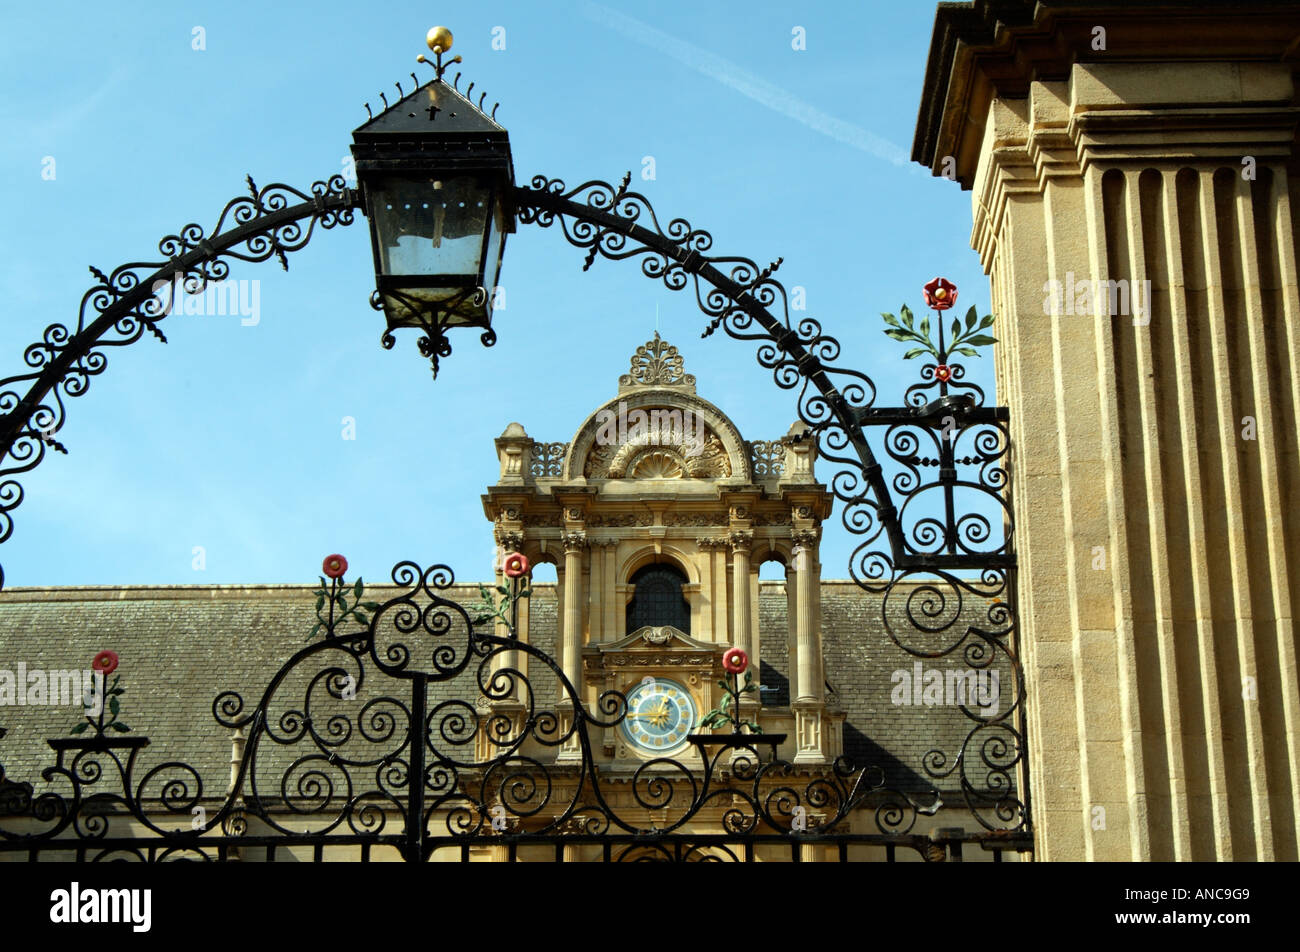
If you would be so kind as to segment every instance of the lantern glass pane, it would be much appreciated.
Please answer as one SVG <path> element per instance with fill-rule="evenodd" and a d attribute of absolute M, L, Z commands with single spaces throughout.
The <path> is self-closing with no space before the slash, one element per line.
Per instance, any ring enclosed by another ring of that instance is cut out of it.
<path fill-rule="evenodd" d="M 500 264 L 505 228 L 505 216 L 501 201 L 497 199 L 493 204 L 489 233 L 485 253 L 483 286 L 486 290 L 490 300 L 496 285 Z"/>
<path fill-rule="evenodd" d="M 471 175 L 453 178 L 389 179 L 377 192 L 375 206 L 375 226 L 379 244 L 381 272 L 385 276 L 418 275 L 446 275 L 458 278 L 453 284 L 480 283 L 484 231 L 488 227 L 490 191 Z"/>

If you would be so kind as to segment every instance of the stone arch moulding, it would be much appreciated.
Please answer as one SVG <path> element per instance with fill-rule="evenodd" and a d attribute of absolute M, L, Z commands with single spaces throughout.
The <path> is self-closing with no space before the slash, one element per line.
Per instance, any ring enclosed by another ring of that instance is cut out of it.
<path fill-rule="evenodd" d="M 608 412 L 619 413 L 620 405 L 628 411 L 659 407 L 678 408 L 696 413 L 718 437 L 726 451 L 732 476 L 720 478 L 720 482 L 747 484 L 753 479 L 749 454 L 739 430 L 726 414 L 709 401 L 693 394 L 664 388 L 646 388 L 623 393 L 605 403 L 590 414 L 579 427 L 570 443 L 571 448 L 564 461 L 563 480 L 573 480 L 584 477 L 585 465 L 601 429 L 601 415 Z"/>
<path fill-rule="evenodd" d="M 630 579 L 638 571 L 646 566 L 658 563 L 666 563 L 680 570 L 686 578 L 688 585 L 698 586 L 702 583 L 696 561 L 680 548 L 667 542 L 662 542 L 658 545 L 648 543 L 639 547 L 624 558 L 615 571 L 620 585 L 630 585 Z"/>
<path fill-rule="evenodd" d="M 771 540 L 756 533 L 750 556 L 750 563 L 753 568 L 758 569 L 764 564 L 774 562 L 788 568 L 793 562 L 792 544 L 789 540 L 775 539 Z"/>

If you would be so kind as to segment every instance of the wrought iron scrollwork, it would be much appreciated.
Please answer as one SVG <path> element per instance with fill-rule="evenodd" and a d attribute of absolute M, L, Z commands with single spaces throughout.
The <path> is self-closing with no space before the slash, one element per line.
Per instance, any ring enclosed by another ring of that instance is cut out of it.
<path fill-rule="evenodd" d="M 226 204 L 210 233 L 194 222 L 159 241 L 161 260 L 125 263 L 107 274 L 91 266 L 96 282 L 83 296 L 75 329 L 55 322 L 23 354 L 28 371 L 0 380 L 0 544 L 13 532 L 12 512 L 23 500 L 23 488 L 13 477 L 33 469 L 43 461 L 47 448 L 66 453 L 66 448 L 53 437 L 63 426 L 66 412 L 64 399 L 83 395 L 109 362 L 104 348 L 130 345 L 147 333 L 164 343 L 167 339 L 159 326 L 175 306 L 177 293 L 197 294 L 230 276 L 228 259 L 257 263 L 274 258 L 287 270 L 287 254 L 306 246 L 317 225 L 324 229 L 351 224 L 360 199 L 339 174 L 314 183 L 306 193 L 280 183 L 258 188 L 250 176 L 247 180 L 249 193 Z"/>
<path fill-rule="evenodd" d="M 922 803 L 885 785 L 883 772 L 839 761 L 821 768 L 801 767 L 774 756 L 784 734 L 692 734 L 687 754 L 651 758 L 621 773 L 596 763 L 601 731 L 617 726 L 629 711 L 624 694 L 605 690 L 590 708 L 566 701 L 577 693 L 555 660 L 535 647 L 480 624 L 447 593 L 454 580 L 449 568 L 402 562 L 391 573 L 399 592 L 377 607 L 366 626 L 348 630 L 331 620 L 327 637 L 300 650 L 275 674 L 251 710 L 234 690 L 219 693 L 211 706 L 216 722 L 244 740 L 237 770 L 220 803 L 213 803 L 196 768 L 173 760 L 139 772 L 144 736 L 51 739 L 58 760 L 41 775 L 50 789 L 34 797 L 30 785 L 8 784 L 0 820 L 0 852 L 72 849 L 85 859 L 228 859 L 243 848 L 356 848 L 396 847 L 407 860 L 426 861 L 439 849 L 549 843 L 558 847 L 603 844 L 607 859 L 738 859 L 764 844 L 907 847 L 926 857 L 934 837 L 914 832 L 918 819 L 938 810 L 937 794 Z M 859 810 L 871 818 L 874 831 L 853 831 L 848 819 Z M 1006 847 L 1025 848 L 1023 837 Z"/>
<path fill-rule="evenodd" d="M 570 190 L 561 180 L 538 176 L 515 192 L 519 221 L 549 228 L 558 222 L 567 241 L 586 251 L 584 271 L 598 258 L 639 260 L 642 273 L 674 291 L 692 287 L 697 305 L 708 319 L 703 337 L 720 329 L 734 339 L 757 343 L 757 359 L 781 389 L 798 390 L 797 413 L 817 442 L 820 458 L 836 468 L 828 485 L 841 506 L 840 522 L 860 540 L 850 558 L 849 573 L 862 589 L 884 595 L 885 606 L 903 581 L 918 582 L 942 604 L 962 608 L 969 599 L 992 605 L 988 624 L 970 624 L 963 610 L 926 615 L 924 625 L 952 635 L 938 653 L 917 645 L 885 609 L 885 627 L 897 644 L 914 657 L 961 657 L 978 659 L 980 671 L 999 661 L 1010 667 L 1016 696 L 992 722 L 962 708 L 974 721 L 960 749 L 952 755 L 932 749 L 923 760 L 926 773 L 937 780 L 958 773 L 972 814 L 987 829 L 1030 829 L 1024 776 L 1012 782 L 1025 757 L 1022 671 L 1015 640 L 1013 528 L 1007 455 L 1010 447 L 1006 408 L 984 406 L 984 391 L 967 381 L 961 363 L 925 364 L 921 382 L 906 389 L 902 406 L 879 406 L 877 386 L 862 372 L 837 366 L 841 345 L 811 316 L 792 320 L 786 288 L 773 277 L 782 259 L 763 267 L 750 258 L 712 255 L 713 236 L 678 217 L 664 226 L 645 196 L 629 190 L 630 174 L 618 186 L 592 180 Z M 884 450 L 898 471 L 888 480 L 866 437 L 866 427 L 885 427 Z M 940 321 L 940 353 L 946 358 Z"/>
<path fill-rule="evenodd" d="M 761 757 L 750 734 L 715 749 L 695 741 L 699 764 L 644 766 L 630 787 L 639 809 L 657 817 L 650 829 L 612 806 L 597 782 L 589 732 L 615 724 L 626 708 L 622 696 L 606 692 L 592 711 L 546 704 L 533 688 L 538 672 L 555 681 L 549 698 L 572 697 L 575 690 L 552 659 L 528 645 L 475 631 L 463 610 L 436 594 L 450 584 L 450 573 L 403 563 L 393 580 L 412 589 L 377 612 L 368 632 L 330 638 L 297 652 L 247 716 L 238 695 L 222 695 L 213 708 L 221 724 L 250 732 L 237 791 L 198 834 L 242 828 L 254 816 L 285 838 L 299 837 L 277 819 L 276 809 L 322 821 L 327 834 L 365 845 L 389 843 L 411 858 L 426 858 L 431 845 L 526 823 L 553 837 L 579 823 L 580 836 L 661 836 L 678 829 L 714 801 L 734 804 L 723 825 L 730 834 L 781 839 L 786 809 L 817 810 L 830 830 L 854 809 L 874 808 L 879 836 L 905 836 L 927 810 L 845 763 L 808 786 L 780 782 L 794 767 Z M 899 647 L 916 658 L 961 657 L 974 669 L 1009 664 L 1016 697 L 995 716 L 962 706 L 973 724 L 957 752 L 930 751 L 922 766 L 932 779 L 957 777 L 971 813 L 988 831 L 1017 838 L 1030 830 L 1024 778 L 1014 776 L 1024 762 L 1023 677 L 1017 651 L 1005 408 L 983 406 L 983 391 L 964 382 L 963 367 L 927 365 L 900 407 L 878 407 L 876 385 L 859 371 L 836 366 L 841 346 L 810 316 L 792 320 L 786 290 L 774 277 L 781 259 L 763 268 L 749 258 L 711 255 L 713 237 L 679 217 L 663 226 L 644 195 L 594 180 L 574 189 L 540 176 L 513 194 L 520 222 L 560 227 L 569 242 L 587 251 L 584 271 L 598 258 L 639 260 L 642 273 L 674 291 L 690 286 L 712 332 L 757 344 L 757 359 L 781 389 L 798 390 L 797 411 L 824 460 L 836 467 L 829 489 L 842 504 L 841 522 L 859 541 L 849 571 L 861 588 L 907 601 L 901 615 L 882 606 L 884 626 Z M 210 238 L 193 224 L 159 244 L 168 261 L 122 265 L 86 293 L 75 332 L 56 324 L 24 355 L 31 372 L 0 381 L 0 541 L 8 538 L 23 489 L 11 476 L 38 466 L 64 419 L 63 397 L 80 396 L 108 363 L 100 348 L 132 343 L 148 331 L 162 339 L 159 291 L 176 276 L 190 293 L 227 276 L 225 256 L 259 262 L 303 247 L 318 221 L 324 229 L 351 222 L 360 197 L 337 176 L 305 193 L 274 185 L 228 204 Z M 176 813 L 202 795 L 199 779 L 180 762 L 159 766 L 134 785 L 135 738 L 69 742 L 52 774 L 72 786 L 67 795 L 41 794 L 28 804 L 27 815 L 51 823 L 51 837 L 73 825 L 83 839 L 101 831 L 84 808 L 91 803 L 120 807 L 185 850 L 202 848 L 144 817 L 145 781 L 162 785 L 157 800 Z M 409 680 L 412 695 L 372 697 L 353 719 L 316 709 L 359 685 L 367 658 L 383 676 Z M 312 676 L 302 704 L 272 715 L 270 703 L 291 671 L 326 651 L 338 662 Z M 291 759 L 270 793 L 248 770 L 262 748 L 287 750 L 297 743 L 315 747 Z M 428 694 L 429 687 L 470 676 L 485 704 Z M 899 471 L 888 479 L 864 435 L 871 426 L 884 427 L 886 454 Z M 389 745 L 378 758 L 350 760 L 344 748 L 359 738 Z M 526 742 L 572 754 L 564 770 L 523 752 Z M 107 775 L 119 776 L 123 792 L 104 800 L 83 793 Z M 438 328 L 427 328 L 423 343 L 434 362 L 451 351 Z M 403 836 L 385 832 L 391 810 L 407 811 Z M 421 668 L 408 638 L 434 642 Z M 426 837 L 426 822 L 438 811 L 445 828 Z M 941 500 L 942 519 L 920 502 L 929 495 Z M 972 623 L 967 601 L 990 606 Z M 378 650 L 381 621 L 393 636 Z M 373 782 L 357 783 L 354 770 L 365 770 Z M 417 591 L 432 600 L 418 607 Z"/>

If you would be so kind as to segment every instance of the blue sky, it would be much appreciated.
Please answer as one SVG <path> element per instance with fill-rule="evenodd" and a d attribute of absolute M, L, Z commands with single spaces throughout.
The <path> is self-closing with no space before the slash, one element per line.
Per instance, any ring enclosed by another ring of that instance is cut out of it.
<path fill-rule="evenodd" d="M 908 162 L 935 5 L 929 2 L 564 3 L 194 4 L 8 6 L 1 15 L 4 138 L 0 159 L 6 213 L 0 226 L 0 376 L 22 371 L 22 352 L 52 322 L 74 323 L 92 264 L 107 271 L 128 260 L 156 260 L 158 239 L 193 221 L 210 230 L 225 202 L 244 192 L 243 175 L 302 188 L 341 170 L 353 130 L 399 79 L 407 89 L 428 28 L 438 21 L 452 28 L 465 71 L 510 133 L 518 182 L 543 173 L 573 185 L 630 171 L 663 220 L 679 216 L 713 233 L 715 253 L 784 261 L 777 277 L 806 289 L 808 312 L 844 345 L 841 362 L 874 378 L 883 404 L 898 403 L 920 366 L 881 333 L 880 311 L 921 306 L 921 284 L 940 273 L 960 286 L 960 304 L 988 312 L 988 283 L 969 244 L 970 194 Z M 161 325 L 168 338 L 108 351 L 109 367 L 69 409 L 60 440 L 70 449 L 20 478 L 26 494 L 0 556 L 9 585 L 313 581 L 325 553 L 344 552 L 356 573 L 379 582 L 399 559 L 449 563 L 463 580 L 485 577 L 494 551 L 479 496 L 499 472 L 492 440 L 514 419 L 538 440 L 567 441 L 590 410 L 613 395 L 632 351 L 656 330 L 680 348 L 702 394 L 730 415 L 747 439 L 778 438 L 795 418 L 794 401 L 754 359 L 754 346 L 719 335 L 700 340 L 705 322 L 689 290 L 673 293 L 642 276 L 636 263 L 599 260 L 589 272 L 557 230 L 523 226 L 508 242 L 500 281 L 508 297 L 494 319 L 500 343 L 484 350 L 474 332 L 457 337 L 436 383 L 408 331 L 391 352 L 381 349 L 382 318 L 367 306 L 374 271 L 366 223 L 318 234 L 283 273 L 276 264 L 233 264 L 231 278 L 260 280 L 260 319 L 172 314 Z M 852 541 L 835 516 L 823 542 L 824 577 L 845 578 Z M 993 393 L 988 356 L 965 361 L 972 379 Z M 655 180 L 641 180 L 645 156 L 654 157 Z M 355 440 L 343 440 L 343 417 L 355 419 Z M 803 27 L 807 49 L 792 49 L 794 28 Z M 206 568 L 194 569 L 194 547 L 204 548 Z"/>

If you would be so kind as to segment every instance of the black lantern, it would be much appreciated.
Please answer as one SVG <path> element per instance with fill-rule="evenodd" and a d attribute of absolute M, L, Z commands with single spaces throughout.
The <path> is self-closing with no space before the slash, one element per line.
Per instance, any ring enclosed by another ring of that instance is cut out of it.
<path fill-rule="evenodd" d="M 436 373 L 437 356 L 451 352 L 443 333 L 449 327 L 483 327 L 485 342 L 490 342 L 492 304 L 507 233 L 515 231 L 512 197 L 515 182 L 507 132 L 468 97 L 443 80 L 442 54 L 451 43 L 451 33 L 436 27 L 427 41 L 437 55 L 436 78 L 405 97 L 354 131 L 353 155 L 371 229 L 376 271 L 377 304 L 386 314 L 388 330 L 412 326 L 426 331 Z M 391 346 L 391 333 L 385 335 L 385 346 Z"/>

